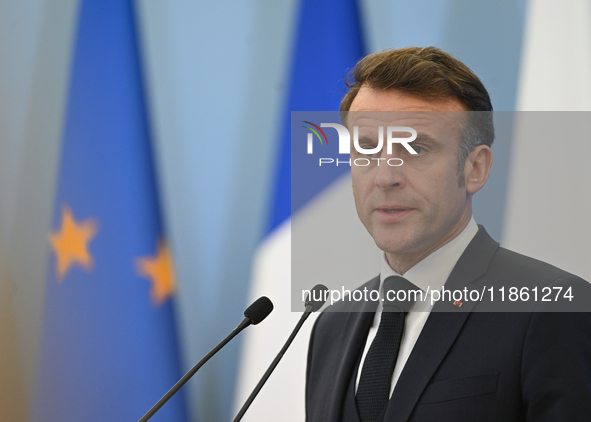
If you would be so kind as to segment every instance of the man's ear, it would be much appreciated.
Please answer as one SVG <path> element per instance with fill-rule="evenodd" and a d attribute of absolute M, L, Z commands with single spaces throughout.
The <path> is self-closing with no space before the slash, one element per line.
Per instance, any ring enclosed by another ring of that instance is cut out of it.
<path fill-rule="evenodd" d="M 466 160 L 464 169 L 464 173 L 466 184 L 466 189 L 467 193 L 474 194 L 484 186 L 488 178 L 493 159 L 490 147 L 486 145 L 479 145 L 471 151 Z"/>

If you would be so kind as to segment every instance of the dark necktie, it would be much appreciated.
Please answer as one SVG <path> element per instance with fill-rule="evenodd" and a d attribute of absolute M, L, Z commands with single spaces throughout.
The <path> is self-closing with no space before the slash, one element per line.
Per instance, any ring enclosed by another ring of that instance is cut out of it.
<path fill-rule="evenodd" d="M 357 406 L 361 417 L 362 422 L 375 422 L 388 402 L 392 376 L 397 358 L 404 329 L 406 315 L 414 302 L 409 300 L 407 291 L 417 288 L 401 276 L 391 276 L 384 280 L 382 291 L 383 303 L 383 310 L 379 326 L 375 337 L 369 349 L 364 362 L 356 395 Z M 398 290 L 404 291 L 396 295 L 398 299 L 407 298 L 403 301 L 391 300 Z M 385 294 L 390 291 L 389 295 Z"/>

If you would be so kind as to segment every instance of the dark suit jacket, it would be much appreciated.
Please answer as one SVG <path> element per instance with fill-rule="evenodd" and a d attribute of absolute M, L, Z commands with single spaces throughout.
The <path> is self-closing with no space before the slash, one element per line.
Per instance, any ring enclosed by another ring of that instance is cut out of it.
<path fill-rule="evenodd" d="M 591 421 L 591 314 L 582 312 L 540 312 L 540 306 L 553 306 L 553 303 L 528 302 L 519 308 L 506 308 L 520 312 L 490 312 L 501 302 L 498 295 L 493 301 L 465 302 L 460 308 L 449 302 L 438 302 L 431 313 L 400 376 L 385 413 L 384 421 L 497 422 L 530 421 L 566 422 Z M 311 336 L 308 359 L 306 393 L 307 422 L 339 422 L 347 388 L 356 370 L 356 366 L 375 312 L 376 303 L 353 304 L 341 301 L 327 311 L 318 318 Z M 458 261 L 445 285 L 447 289 L 498 287 L 574 286 L 574 292 L 580 296 L 588 294 L 589 284 L 580 278 L 547 264 L 503 249 L 481 228 Z M 379 281 L 377 277 L 360 288 L 378 289 Z"/>

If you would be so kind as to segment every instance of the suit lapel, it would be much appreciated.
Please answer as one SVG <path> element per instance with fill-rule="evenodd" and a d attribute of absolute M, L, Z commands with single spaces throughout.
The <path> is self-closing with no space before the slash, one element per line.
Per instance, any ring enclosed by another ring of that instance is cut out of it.
<path fill-rule="evenodd" d="M 367 333 L 372 323 L 377 306 L 377 302 L 360 302 L 354 305 L 354 309 L 347 312 L 340 312 L 339 315 L 332 315 L 332 317 L 343 317 L 343 322 L 339 329 L 340 333 L 337 337 L 340 343 L 331 350 L 338 350 L 335 365 L 339 370 L 335 372 L 335 378 L 331 384 L 330 391 L 327 397 L 324 414 L 323 421 L 330 422 L 337 422 L 341 421 L 341 413 L 348 386 L 355 370 L 359 354 L 364 346 Z M 365 287 L 369 290 L 375 290 L 379 289 L 379 276 L 371 280 L 359 289 L 360 291 Z"/>
<path fill-rule="evenodd" d="M 384 420 L 398 422 L 407 422 L 419 398 L 456 339 L 476 302 L 468 302 L 462 303 L 461 307 L 455 306 L 450 302 L 436 302 L 401 374 L 393 393 Z M 499 246 L 486 232 L 483 227 L 479 225 L 479 230 L 458 261 L 445 284 L 445 289 L 454 290 L 473 289 L 471 283 L 486 273 L 491 259 Z"/>

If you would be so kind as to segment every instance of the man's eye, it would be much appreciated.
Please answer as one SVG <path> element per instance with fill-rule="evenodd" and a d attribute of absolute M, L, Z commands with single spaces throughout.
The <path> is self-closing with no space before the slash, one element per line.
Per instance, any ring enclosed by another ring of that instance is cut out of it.
<path fill-rule="evenodd" d="M 411 145 L 411 149 L 412 147 L 413 149 L 417 154 L 422 154 L 420 153 L 424 152 L 424 148 L 420 146 L 417 146 Z"/>

